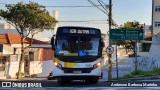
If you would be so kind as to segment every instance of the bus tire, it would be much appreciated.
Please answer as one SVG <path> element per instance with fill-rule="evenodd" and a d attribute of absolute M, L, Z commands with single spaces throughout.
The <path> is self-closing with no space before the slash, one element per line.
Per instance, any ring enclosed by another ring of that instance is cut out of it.
<path fill-rule="evenodd" d="M 88 84 L 92 83 L 91 82 L 90 79 L 85 79 L 85 83 Z"/>
<path fill-rule="evenodd" d="M 47 75 L 47 80 L 52 80 L 53 78 L 52 77 L 52 73 L 49 73 L 48 77 Z"/>
<path fill-rule="evenodd" d="M 64 79 L 62 78 L 58 78 L 57 83 L 58 81 L 58 85 L 64 85 L 66 83 Z"/>
<path fill-rule="evenodd" d="M 101 72 L 101 75 L 100 77 L 102 80 L 103 76 L 103 72 Z"/>
<path fill-rule="evenodd" d="M 85 79 L 85 83 L 88 84 L 94 84 L 98 83 L 99 79 L 99 77 L 95 77 L 97 78 L 93 78 Z"/>
<path fill-rule="evenodd" d="M 48 77 L 47 80 L 52 80 L 52 78 L 50 77 Z"/>
<path fill-rule="evenodd" d="M 98 83 L 99 79 L 99 77 L 95 77 L 97 78 L 92 78 L 91 81 L 91 83 L 95 84 Z"/>

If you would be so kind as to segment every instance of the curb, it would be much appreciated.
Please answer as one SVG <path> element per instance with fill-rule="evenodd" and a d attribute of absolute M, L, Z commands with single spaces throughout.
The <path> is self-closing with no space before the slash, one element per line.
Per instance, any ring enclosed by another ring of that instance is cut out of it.
<path fill-rule="evenodd" d="M 151 80 L 160 79 L 160 75 L 157 75 L 153 76 L 144 76 L 146 77 L 143 76 L 134 78 L 130 78 L 117 80 L 112 80 L 115 81 L 131 81 L 144 80 Z"/>

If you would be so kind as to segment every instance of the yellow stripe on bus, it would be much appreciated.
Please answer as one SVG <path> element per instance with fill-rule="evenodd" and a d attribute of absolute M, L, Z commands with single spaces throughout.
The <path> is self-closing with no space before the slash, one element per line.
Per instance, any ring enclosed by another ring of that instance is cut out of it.
<path fill-rule="evenodd" d="M 73 67 L 77 66 L 78 63 L 76 63 L 64 62 L 64 68 L 75 68 Z M 61 64 L 62 66 L 62 61 L 61 61 L 57 58 L 52 59 L 59 64 Z"/>
<path fill-rule="evenodd" d="M 54 61 L 58 63 L 59 64 L 61 64 L 62 60 L 61 62 L 58 58 L 54 58 Z"/>
<path fill-rule="evenodd" d="M 74 63 L 64 62 L 64 67 L 67 68 L 73 68 L 79 63 Z"/>

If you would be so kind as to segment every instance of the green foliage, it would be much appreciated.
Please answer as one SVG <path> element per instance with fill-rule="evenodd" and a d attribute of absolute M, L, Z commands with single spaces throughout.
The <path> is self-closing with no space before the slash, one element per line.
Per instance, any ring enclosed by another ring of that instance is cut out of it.
<path fill-rule="evenodd" d="M 147 71 L 141 70 L 133 71 L 128 74 L 124 75 L 123 77 L 119 77 L 118 81 L 119 80 L 124 79 L 138 77 L 142 77 L 156 75 L 160 75 L 160 68 L 156 68 L 156 69 L 149 70 Z M 116 78 L 113 78 L 113 80 L 118 80 Z"/>
<path fill-rule="evenodd" d="M 22 78 L 25 74 L 21 72 L 21 73 Z M 18 76 L 18 72 L 17 71 L 16 76 Z"/>
<path fill-rule="evenodd" d="M 127 29 L 139 29 L 140 27 L 139 22 L 135 21 L 131 22 L 127 21 L 129 22 L 124 23 L 124 28 Z"/>
<path fill-rule="evenodd" d="M 134 76 L 130 74 L 127 74 L 122 77 L 124 78 L 132 78 Z"/>
<path fill-rule="evenodd" d="M 30 2 L 28 4 L 22 3 L 24 2 L 20 2 L 16 4 L 10 4 L 6 5 L 7 9 L 8 10 L 2 10 L 1 8 L 0 12 L 0 16 L 6 20 L 6 21 L 14 26 L 15 26 L 15 27 L 19 33 L 23 35 L 24 30 L 25 31 L 29 31 L 30 34 L 30 32 L 34 33 L 38 31 L 39 31 L 39 32 L 44 30 L 45 29 L 50 29 L 54 27 L 57 22 L 54 18 L 50 16 L 48 11 L 46 10 L 44 6 L 39 5 L 38 3 Z"/>
<path fill-rule="evenodd" d="M 139 70 L 131 72 L 131 75 L 140 75 L 144 74 L 144 71 L 142 70 Z"/>
<path fill-rule="evenodd" d="M 140 70 L 134 71 L 129 74 L 124 75 L 122 78 L 132 78 L 138 76 L 142 75 L 140 76 L 146 76 L 159 75 L 160 73 L 160 68 L 155 68 L 157 69 L 147 70 L 149 71 Z"/>

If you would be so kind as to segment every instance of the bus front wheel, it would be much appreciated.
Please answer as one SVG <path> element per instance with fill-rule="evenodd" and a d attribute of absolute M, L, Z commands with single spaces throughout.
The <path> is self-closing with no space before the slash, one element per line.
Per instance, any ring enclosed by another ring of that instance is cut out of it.
<path fill-rule="evenodd" d="M 94 84 L 98 83 L 99 79 L 99 77 L 95 77 L 97 78 L 90 78 L 85 80 L 85 81 L 88 85 L 89 83 Z"/>
<path fill-rule="evenodd" d="M 62 78 L 58 78 L 57 82 L 58 82 L 59 85 L 64 85 L 65 84 L 65 80 Z"/>
<path fill-rule="evenodd" d="M 99 79 L 99 77 L 91 79 L 91 83 L 95 84 L 98 83 Z"/>
<path fill-rule="evenodd" d="M 63 85 L 67 83 L 71 82 L 71 79 L 67 78 L 61 78 L 63 77 L 59 78 L 58 79 L 57 81 L 59 85 Z"/>

